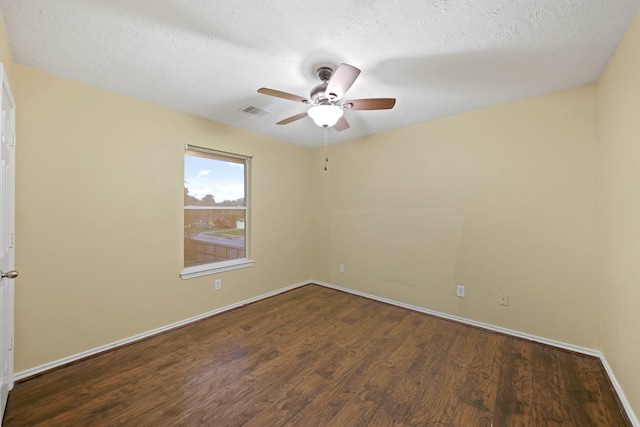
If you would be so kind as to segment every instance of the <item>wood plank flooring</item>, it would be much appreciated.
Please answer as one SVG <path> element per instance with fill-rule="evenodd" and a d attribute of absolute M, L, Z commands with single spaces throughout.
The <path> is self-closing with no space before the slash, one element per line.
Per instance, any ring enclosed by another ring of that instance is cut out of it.
<path fill-rule="evenodd" d="M 18 383 L 10 394 L 3 426 L 427 426 L 629 426 L 599 360 L 449 321 L 318 286 L 310 285 L 102 354 Z"/>

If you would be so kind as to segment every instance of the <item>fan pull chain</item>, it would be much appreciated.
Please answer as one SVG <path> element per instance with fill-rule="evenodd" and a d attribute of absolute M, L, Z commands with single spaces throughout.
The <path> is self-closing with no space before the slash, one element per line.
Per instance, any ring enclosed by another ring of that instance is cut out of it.
<path fill-rule="evenodd" d="M 324 170 L 327 171 L 328 156 L 327 154 L 328 134 L 328 127 L 326 126 L 324 126 L 325 131 L 324 136 L 324 147 L 325 163 Z"/>

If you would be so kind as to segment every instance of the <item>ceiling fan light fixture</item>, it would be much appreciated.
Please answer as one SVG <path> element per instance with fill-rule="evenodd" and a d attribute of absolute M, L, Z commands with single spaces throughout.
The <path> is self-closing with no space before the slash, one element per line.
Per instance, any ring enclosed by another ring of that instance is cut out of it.
<path fill-rule="evenodd" d="M 344 111 L 340 107 L 333 105 L 316 105 L 318 106 L 311 107 L 308 111 L 308 115 L 312 118 L 316 125 L 323 127 L 330 127 L 334 126 L 337 122 L 343 115 Z"/>

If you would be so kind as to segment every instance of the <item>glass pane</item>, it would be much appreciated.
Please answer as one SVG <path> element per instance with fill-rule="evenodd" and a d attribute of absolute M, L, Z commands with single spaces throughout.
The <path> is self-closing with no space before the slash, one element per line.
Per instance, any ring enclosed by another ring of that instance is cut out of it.
<path fill-rule="evenodd" d="M 207 210 L 199 209 L 185 209 L 184 236 L 184 263 L 185 267 L 247 257 L 246 256 L 245 233 L 246 210 L 242 209 Z"/>
<path fill-rule="evenodd" d="M 231 157 L 227 160 L 186 154 L 185 159 L 184 206 L 245 206 L 245 163 Z"/>

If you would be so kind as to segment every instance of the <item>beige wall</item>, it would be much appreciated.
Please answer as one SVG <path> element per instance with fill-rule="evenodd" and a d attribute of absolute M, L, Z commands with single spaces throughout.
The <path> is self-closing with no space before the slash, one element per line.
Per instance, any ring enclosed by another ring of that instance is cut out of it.
<path fill-rule="evenodd" d="M 600 293 L 602 320 L 600 330 L 603 351 L 635 412 L 640 414 L 640 311 L 637 306 L 640 301 L 640 15 L 637 15 L 626 35 L 598 82 L 598 125 L 599 133 L 601 286 Z"/>
<path fill-rule="evenodd" d="M 21 272 L 15 299 L 16 368 L 17 372 L 141 333 L 309 279 L 311 274 L 306 214 L 311 153 L 307 149 L 204 120 L 144 102 L 48 75 L 20 66 L 14 66 L 14 89 L 17 99 L 17 269 Z M 178 275 L 182 268 L 183 184 L 183 156 L 185 143 L 253 156 L 253 267 L 184 281 Z M 213 280 L 223 278 L 222 291 L 214 291 Z"/>
<path fill-rule="evenodd" d="M 13 72 L 13 64 L 10 50 L 8 44 L 8 40 L 6 36 L 6 31 L 3 17 L 0 11 L 0 61 L 4 67 L 7 74 L 8 79 L 11 85 L 13 82 L 12 76 Z"/>
<path fill-rule="evenodd" d="M 463 317 L 590 348 L 598 348 L 596 124 L 595 85 L 590 85 L 329 146 L 329 171 L 322 170 L 323 148 L 314 150 L 313 180 L 318 195 L 314 221 L 319 225 L 326 261 L 318 279 L 345 287 Z M 466 285 L 466 298 L 456 298 L 455 284 Z M 509 307 L 498 305 L 498 293 L 509 294 Z M 338 264 L 345 264 L 345 273 L 339 273 Z"/>

